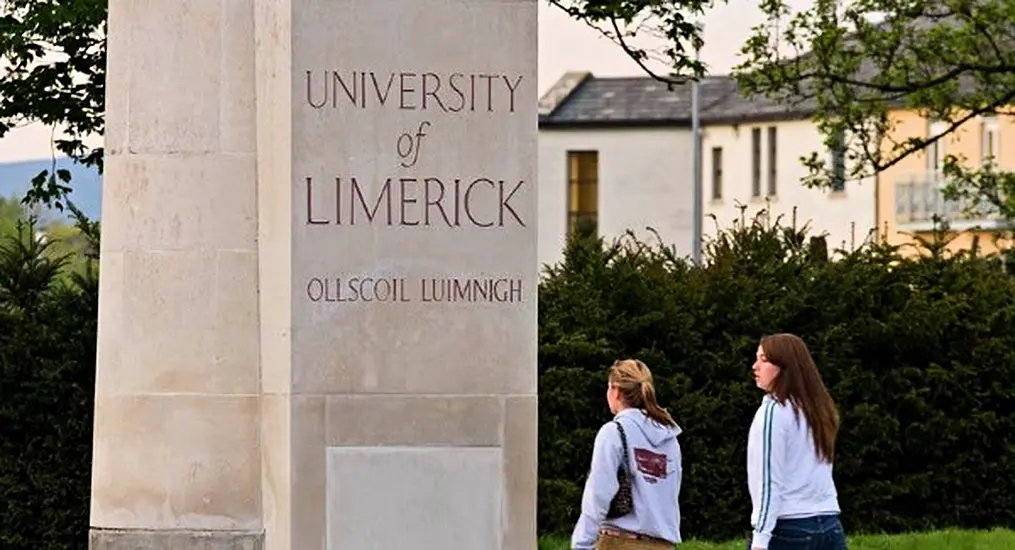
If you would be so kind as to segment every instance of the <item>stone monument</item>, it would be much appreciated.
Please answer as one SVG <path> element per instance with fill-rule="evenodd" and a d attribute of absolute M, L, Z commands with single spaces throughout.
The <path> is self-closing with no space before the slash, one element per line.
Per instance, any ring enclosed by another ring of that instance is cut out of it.
<path fill-rule="evenodd" d="M 107 121 L 97 386 L 90 547 L 98 549 L 388 550 L 393 548 L 534 550 L 536 543 L 536 128 L 536 0 L 110 0 L 109 14 Z"/>

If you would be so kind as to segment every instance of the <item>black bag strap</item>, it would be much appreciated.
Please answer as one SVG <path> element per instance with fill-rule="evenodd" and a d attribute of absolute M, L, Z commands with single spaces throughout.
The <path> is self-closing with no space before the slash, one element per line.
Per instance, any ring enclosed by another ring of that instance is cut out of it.
<path fill-rule="evenodd" d="M 628 445 L 625 431 L 622 425 L 619 421 L 615 420 L 612 422 L 617 425 L 619 432 L 622 444 L 623 454 L 623 458 L 622 462 L 624 466 L 625 470 L 630 470 L 627 468 L 628 454 Z"/>

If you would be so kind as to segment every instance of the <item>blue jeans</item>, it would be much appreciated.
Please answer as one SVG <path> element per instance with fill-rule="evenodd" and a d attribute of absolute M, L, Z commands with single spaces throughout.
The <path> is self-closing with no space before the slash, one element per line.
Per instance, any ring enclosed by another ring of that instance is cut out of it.
<path fill-rule="evenodd" d="M 831 514 L 804 518 L 786 519 L 779 519 L 774 527 L 768 549 L 773 550 L 847 550 L 847 543 L 843 527 L 838 514 Z M 747 538 L 747 550 L 751 550 L 751 539 Z"/>

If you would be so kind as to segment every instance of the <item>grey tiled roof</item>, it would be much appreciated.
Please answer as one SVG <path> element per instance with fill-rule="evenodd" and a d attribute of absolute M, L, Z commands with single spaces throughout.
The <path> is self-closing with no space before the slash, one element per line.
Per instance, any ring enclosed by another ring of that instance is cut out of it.
<path fill-rule="evenodd" d="M 690 85 L 668 87 L 650 76 L 597 78 L 590 73 L 569 73 L 545 96 L 540 106 L 540 127 L 661 125 L 682 126 L 691 124 L 691 96 Z M 744 122 L 800 119 L 814 114 L 816 106 L 812 98 L 793 105 L 781 104 L 763 97 L 747 97 L 739 91 L 734 79 L 729 76 L 710 76 L 700 83 L 701 121 L 702 125 Z M 937 14 L 932 17 L 920 17 L 908 22 L 914 32 L 924 32 L 940 25 L 961 23 L 954 16 Z M 856 70 L 855 81 L 869 82 L 882 71 L 872 60 L 866 58 Z M 973 94 L 980 88 L 971 76 L 964 75 L 957 80 L 961 94 Z M 886 103 L 899 107 L 906 105 L 906 98 L 900 96 Z M 872 94 L 869 88 L 857 86 L 856 97 Z M 885 100 L 885 94 L 874 91 L 874 95 Z M 847 35 L 845 42 L 853 42 L 855 38 Z M 944 13 L 951 13 L 945 6 Z"/>
<path fill-rule="evenodd" d="M 674 85 L 670 90 L 666 84 L 649 77 L 602 77 L 588 76 L 552 109 L 540 116 L 540 126 L 567 126 L 691 125 L 691 85 Z M 701 123 L 708 124 L 803 118 L 813 113 L 808 105 L 786 106 L 764 98 L 746 98 L 739 90 L 734 80 L 727 76 L 710 76 L 701 81 L 699 91 Z"/>

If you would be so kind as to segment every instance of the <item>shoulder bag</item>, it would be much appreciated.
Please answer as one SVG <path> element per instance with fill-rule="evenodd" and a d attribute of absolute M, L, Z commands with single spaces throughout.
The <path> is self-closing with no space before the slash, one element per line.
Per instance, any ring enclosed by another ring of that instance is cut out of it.
<path fill-rule="evenodd" d="M 631 483 L 631 476 L 627 466 L 628 458 L 628 446 L 625 432 L 622 426 L 617 420 L 612 421 L 617 425 L 619 431 L 622 444 L 622 461 L 617 472 L 618 488 L 617 492 L 611 501 L 606 517 L 608 520 L 626 515 L 633 511 L 633 501 Z"/>

